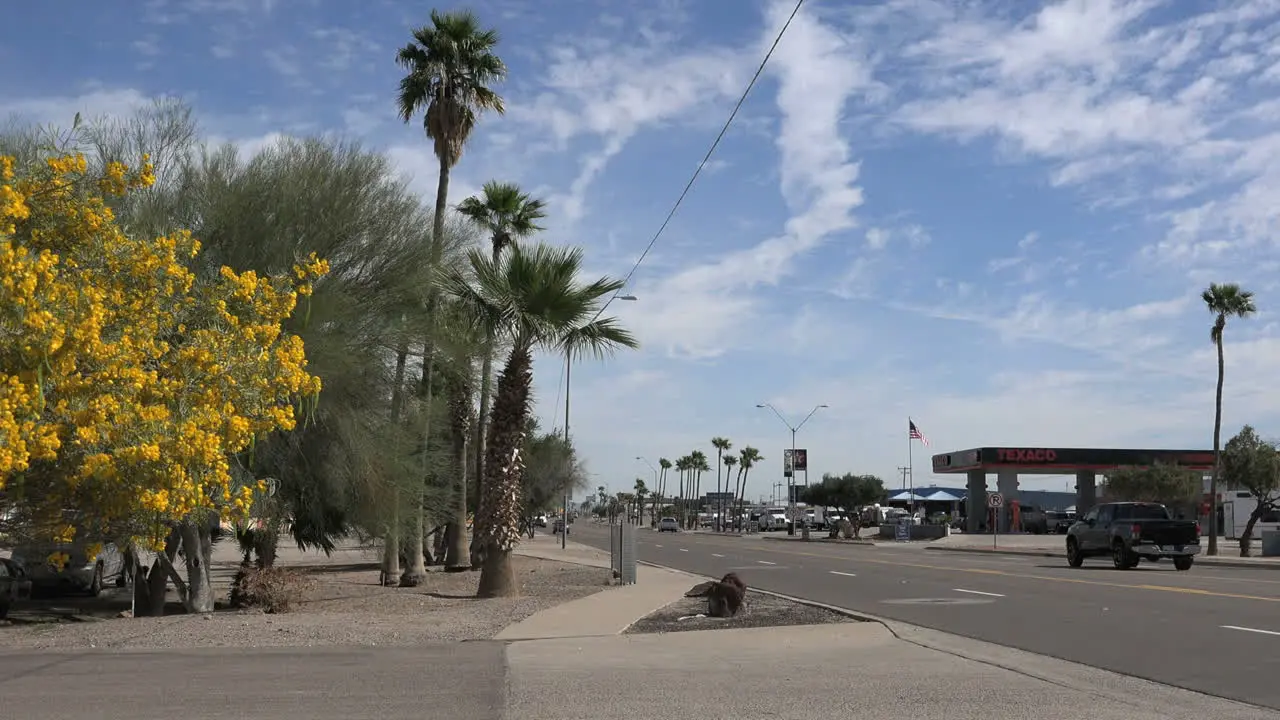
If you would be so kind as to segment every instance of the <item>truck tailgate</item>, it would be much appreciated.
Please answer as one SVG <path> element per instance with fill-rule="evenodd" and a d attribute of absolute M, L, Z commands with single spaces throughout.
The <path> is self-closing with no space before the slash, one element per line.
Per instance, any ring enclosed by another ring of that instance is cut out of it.
<path fill-rule="evenodd" d="M 1162 545 L 1180 545 L 1197 544 L 1199 539 L 1196 522 L 1192 521 L 1180 520 L 1146 520 L 1134 522 L 1141 527 L 1140 540 Z"/>

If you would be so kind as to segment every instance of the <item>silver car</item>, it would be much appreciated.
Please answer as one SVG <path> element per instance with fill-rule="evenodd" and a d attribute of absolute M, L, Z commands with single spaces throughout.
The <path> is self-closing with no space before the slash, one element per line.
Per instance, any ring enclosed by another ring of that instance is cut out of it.
<path fill-rule="evenodd" d="M 91 596 L 98 596 L 107 582 L 113 582 L 116 587 L 124 587 L 127 583 L 126 569 L 123 555 L 113 543 L 105 543 L 91 562 L 88 557 L 86 543 L 23 546 L 14 550 L 10 559 L 22 567 L 34 588 L 40 590 L 64 592 L 70 591 L 86 592 Z M 57 553 L 65 553 L 68 557 L 66 564 L 60 568 L 49 560 Z"/>

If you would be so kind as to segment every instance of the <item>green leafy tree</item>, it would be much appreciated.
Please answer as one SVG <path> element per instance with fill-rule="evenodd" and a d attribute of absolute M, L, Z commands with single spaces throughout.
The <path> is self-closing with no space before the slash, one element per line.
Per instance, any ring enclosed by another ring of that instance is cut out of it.
<path fill-rule="evenodd" d="M 1165 504 L 1177 514 L 1186 515 L 1189 511 L 1194 517 L 1194 509 L 1202 496 L 1203 484 L 1202 473 L 1173 464 L 1157 463 L 1150 466 L 1131 466 L 1118 468 L 1107 474 L 1103 488 L 1104 497 L 1109 501 L 1122 502 L 1149 502 Z"/>
<path fill-rule="evenodd" d="M 1217 555 L 1217 538 L 1221 530 L 1217 525 L 1217 511 L 1218 481 L 1221 466 L 1220 449 L 1222 402 L 1225 368 L 1223 346 L 1224 332 L 1228 318 L 1247 318 L 1256 313 L 1253 292 L 1242 290 L 1238 284 L 1212 284 L 1202 292 L 1202 299 L 1215 318 L 1211 330 L 1210 337 L 1217 350 L 1217 380 L 1215 396 L 1215 414 L 1213 444 L 1215 461 L 1210 484 L 1211 505 L 1210 512 L 1210 530 L 1207 554 Z"/>
<path fill-rule="evenodd" d="M 1261 439 L 1250 425 L 1245 425 L 1238 434 L 1226 443 L 1222 453 L 1221 466 L 1224 481 L 1228 487 L 1246 490 L 1256 498 L 1257 504 L 1250 516 L 1243 534 L 1239 539 L 1240 557 L 1248 557 L 1251 553 L 1251 537 L 1256 524 L 1263 515 L 1273 511 L 1280 505 L 1280 455 L 1277 451 L 1275 444 Z"/>
<path fill-rule="evenodd" d="M 863 507 L 884 502 L 888 496 L 883 481 L 878 476 L 847 473 L 842 475 L 824 474 L 821 484 L 811 485 L 801 496 L 805 503 L 826 507 L 834 507 L 847 516 L 853 515 Z"/>
<path fill-rule="evenodd" d="M 577 280 L 583 266 L 581 249 L 541 245 L 512 248 L 498 264 L 487 254 L 475 249 L 468 254 L 469 272 L 453 271 L 441 278 L 447 293 L 468 308 L 486 331 L 490 331 L 510 349 L 497 385 L 480 502 L 475 524 L 475 534 L 484 554 L 478 593 L 482 597 L 512 596 L 518 593 L 510 554 L 519 539 L 520 503 L 523 468 L 520 453 L 523 433 L 529 417 L 533 376 L 533 350 L 544 349 L 561 354 L 602 357 L 619 348 L 638 348 L 636 338 L 612 317 L 599 317 L 607 298 L 622 288 L 622 281 L 606 278 L 584 283 Z"/>

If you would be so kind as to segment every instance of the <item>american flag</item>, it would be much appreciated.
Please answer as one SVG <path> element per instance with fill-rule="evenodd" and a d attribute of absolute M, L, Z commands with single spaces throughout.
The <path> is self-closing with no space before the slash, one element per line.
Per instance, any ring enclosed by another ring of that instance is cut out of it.
<path fill-rule="evenodd" d="M 914 421 L 909 420 L 909 438 L 920 440 L 924 446 L 929 447 L 929 441 L 913 422 Z"/>

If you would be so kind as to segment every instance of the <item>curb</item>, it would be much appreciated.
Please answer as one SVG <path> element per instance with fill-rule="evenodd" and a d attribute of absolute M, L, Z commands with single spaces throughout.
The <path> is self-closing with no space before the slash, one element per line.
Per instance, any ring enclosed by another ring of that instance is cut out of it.
<path fill-rule="evenodd" d="M 868 540 L 849 540 L 825 537 L 821 538 L 812 538 L 806 541 L 801 538 L 791 539 L 788 537 L 777 537 L 766 535 L 762 535 L 762 539 L 781 542 L 815 542 L 838 545 L 861 546 L 867 546 L 876 547 L 878 543 Z"/>
<path fill-rule="evenodd" d="M 925 550 L 941 552 L 961 552 L 974 554 L 1003 555 L 1065 559 L 1065 554 L 1061 553 L 1035 550 L 1001 549 L 994 549 L 971 547 L 926 547 Z M 1198 556 L 1195 563 L 1202 567 L 1220 567 L 1271 570 L 1280 570 L 1280 561 L 1253 562 L 1240 560 L 1224 559 L 1209 559 L 1203 556 Z"/>

